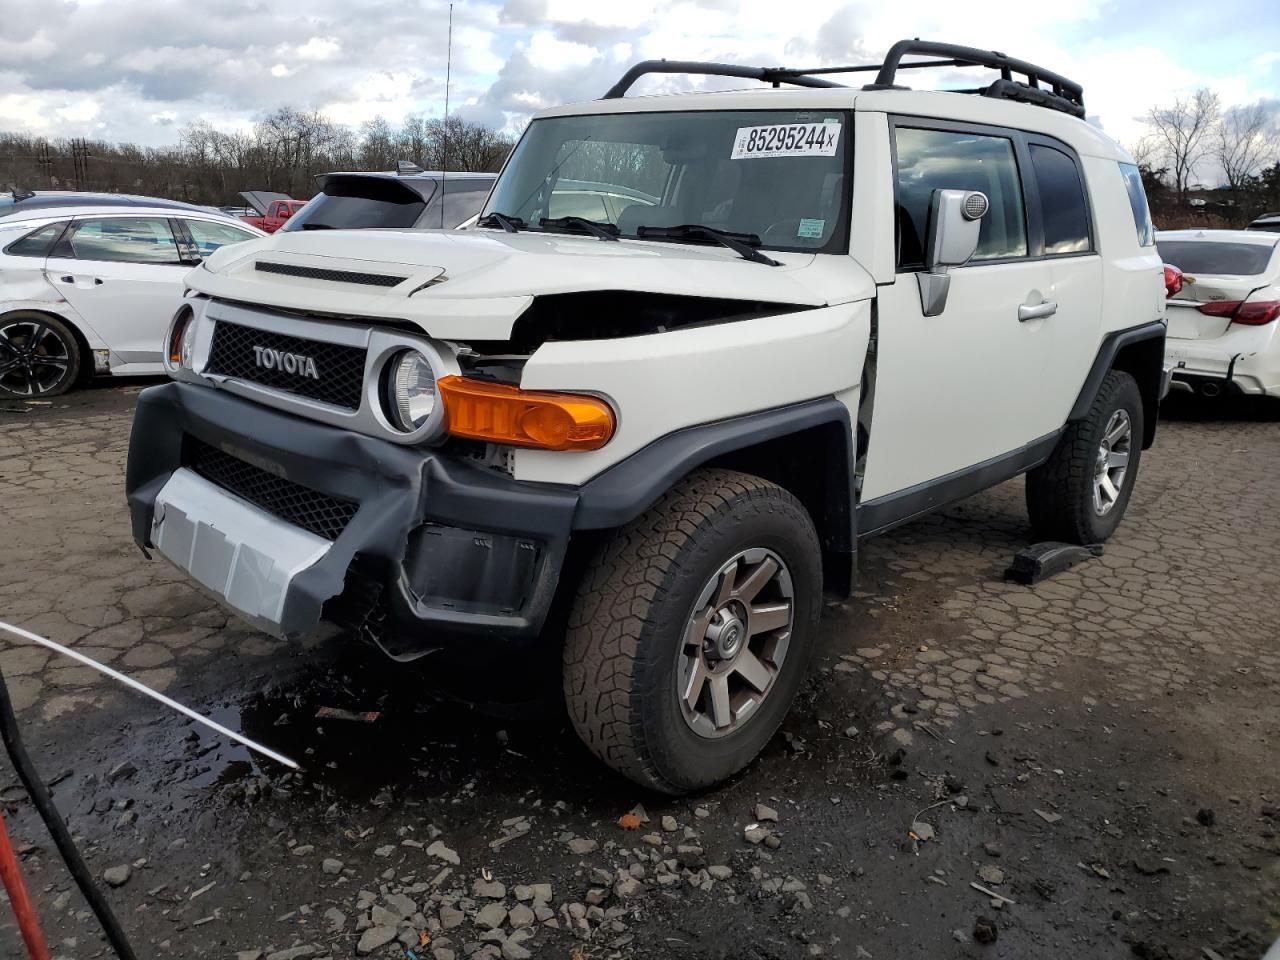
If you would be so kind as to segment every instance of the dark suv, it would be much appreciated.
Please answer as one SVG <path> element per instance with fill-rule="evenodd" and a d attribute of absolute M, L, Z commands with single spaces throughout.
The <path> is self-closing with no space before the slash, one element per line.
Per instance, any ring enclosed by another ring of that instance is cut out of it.
<path fill-rule="evenodd" d="M 326 229 L 397 228 L 452 229 L 479 213 L 497 174 L 426 171 L 402 160 L 395 172 L 335 172 L 318 176 L 320 190 L 306 206 L 286 222 L 283 231 Z"/>

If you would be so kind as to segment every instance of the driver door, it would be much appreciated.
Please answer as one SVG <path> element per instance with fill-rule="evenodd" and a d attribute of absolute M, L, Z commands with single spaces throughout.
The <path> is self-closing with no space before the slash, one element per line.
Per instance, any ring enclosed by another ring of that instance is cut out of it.
<path fill-rule="evenodd" d="M 872 421 L 861 498 L 868 510 L 866 533 L 1005 478 L 997 475 L 1031 445 L 1056 432 L 1062 421 L 1056 405 L 1044 402 L 1043 380 L 1052 359 L 1053 334 L 1045 319 L 1020 319 L 1019 308 L 1052 299 L 1054 276 L 1050 262 L 1030 256 L 1027 210 L 1015 139 L 1006 130 L 905 120 L 893 125 L 897 227 L 897 267 L 893 284 L 880 287 L 876 378 Z M 948 300 L 940 316 L 924 317 L 916 273 L 922 270 L 931 194 L 938 189 L 982 190 L 991 206 L 983 220 L 976 254 L 965 266 L 951 268 Z"/>

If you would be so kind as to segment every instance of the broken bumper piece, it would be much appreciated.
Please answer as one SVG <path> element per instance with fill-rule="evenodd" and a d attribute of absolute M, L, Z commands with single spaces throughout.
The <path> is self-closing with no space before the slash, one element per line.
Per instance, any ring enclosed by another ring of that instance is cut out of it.
<path fill-rule="evenodd" d="M 278 637 L 297 638 L 317 633 L 323 620 L 357 631 L 400 660 L 458 644 L 503 646 L 537 637 L 555 592 L 579 495 L 573 488 L 524 483 L 443 450 L 403 446 L 280 413 L 208 387 L 169 382 L 141 393 L 131 437 L 126 483 L 135 541 L 156 549 L 213 592 L 243 618 Z"/>

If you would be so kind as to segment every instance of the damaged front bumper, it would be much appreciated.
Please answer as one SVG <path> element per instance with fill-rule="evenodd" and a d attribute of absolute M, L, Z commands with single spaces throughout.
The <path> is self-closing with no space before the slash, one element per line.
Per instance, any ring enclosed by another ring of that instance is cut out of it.
<path fill-rule="evenodd" d="M 518 482 L 496 471 L 439 450 L 403 446 L 283 414 L 217 390 L 180 382 L 150 388 L 140 395 L 131 438 L 126 484 L 134 537 L 141 546 L 154 548 L 209 589 L 246 620 L 277 636 L 295 638 L 315 633 L 323 620 L 360 630 L 396 659 L 409 659 L 462 640 L 525 641 L 538 636 L 554 595 L 579 496 L 575 488 Z"/>

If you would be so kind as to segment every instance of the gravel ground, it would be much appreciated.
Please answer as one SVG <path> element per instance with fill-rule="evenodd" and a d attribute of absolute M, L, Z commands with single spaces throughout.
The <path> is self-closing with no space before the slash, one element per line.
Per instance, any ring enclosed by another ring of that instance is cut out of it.
<path fill-rule="evenodd" d="M 1094 957 L 1257 958 L 1280 932 L 1280 782 L 1277 774 L 1280 582 L 1280 429 L 1266 417 L 1226 406 L 1178 406 L 1162 426 L 1125 521 L 1104 555 L 1030 589 L 1002 582 L 1001 572 L 1029 536 L 1017 480 L 864 546 L 860 595 L 825 612 L 818 666 L 783 730 L 752 768 L 722 789 L 681 801 L 647 795 L 598 767 L 578 745 L 552 696 L 505 708 L 468 705 L 443 692 L 435 664 L 396 665 L 340 637 L 302 647 L 269 639 L 228 618 L 166 563 L 143 559 L 130 540 L 121 480 L 136 386 L 96 387 L 44 405 L 0 404 L 0 617 L 84 650 L 298 759 L 305 772 L 289 775 L 112 686 L 91 671 L 25 646 L 0 641 L 0 658 L 32 752 L 142 957 L 344 957 L 491 958 Z M 56 957 L 110 955 L 9 768 L 0 759 L 0 800 Z M 0 910 L 0 956 L 22 955 L 7 909 Z M 374 722 L 316 718 L 319 707 L 380 712 Z"/>

